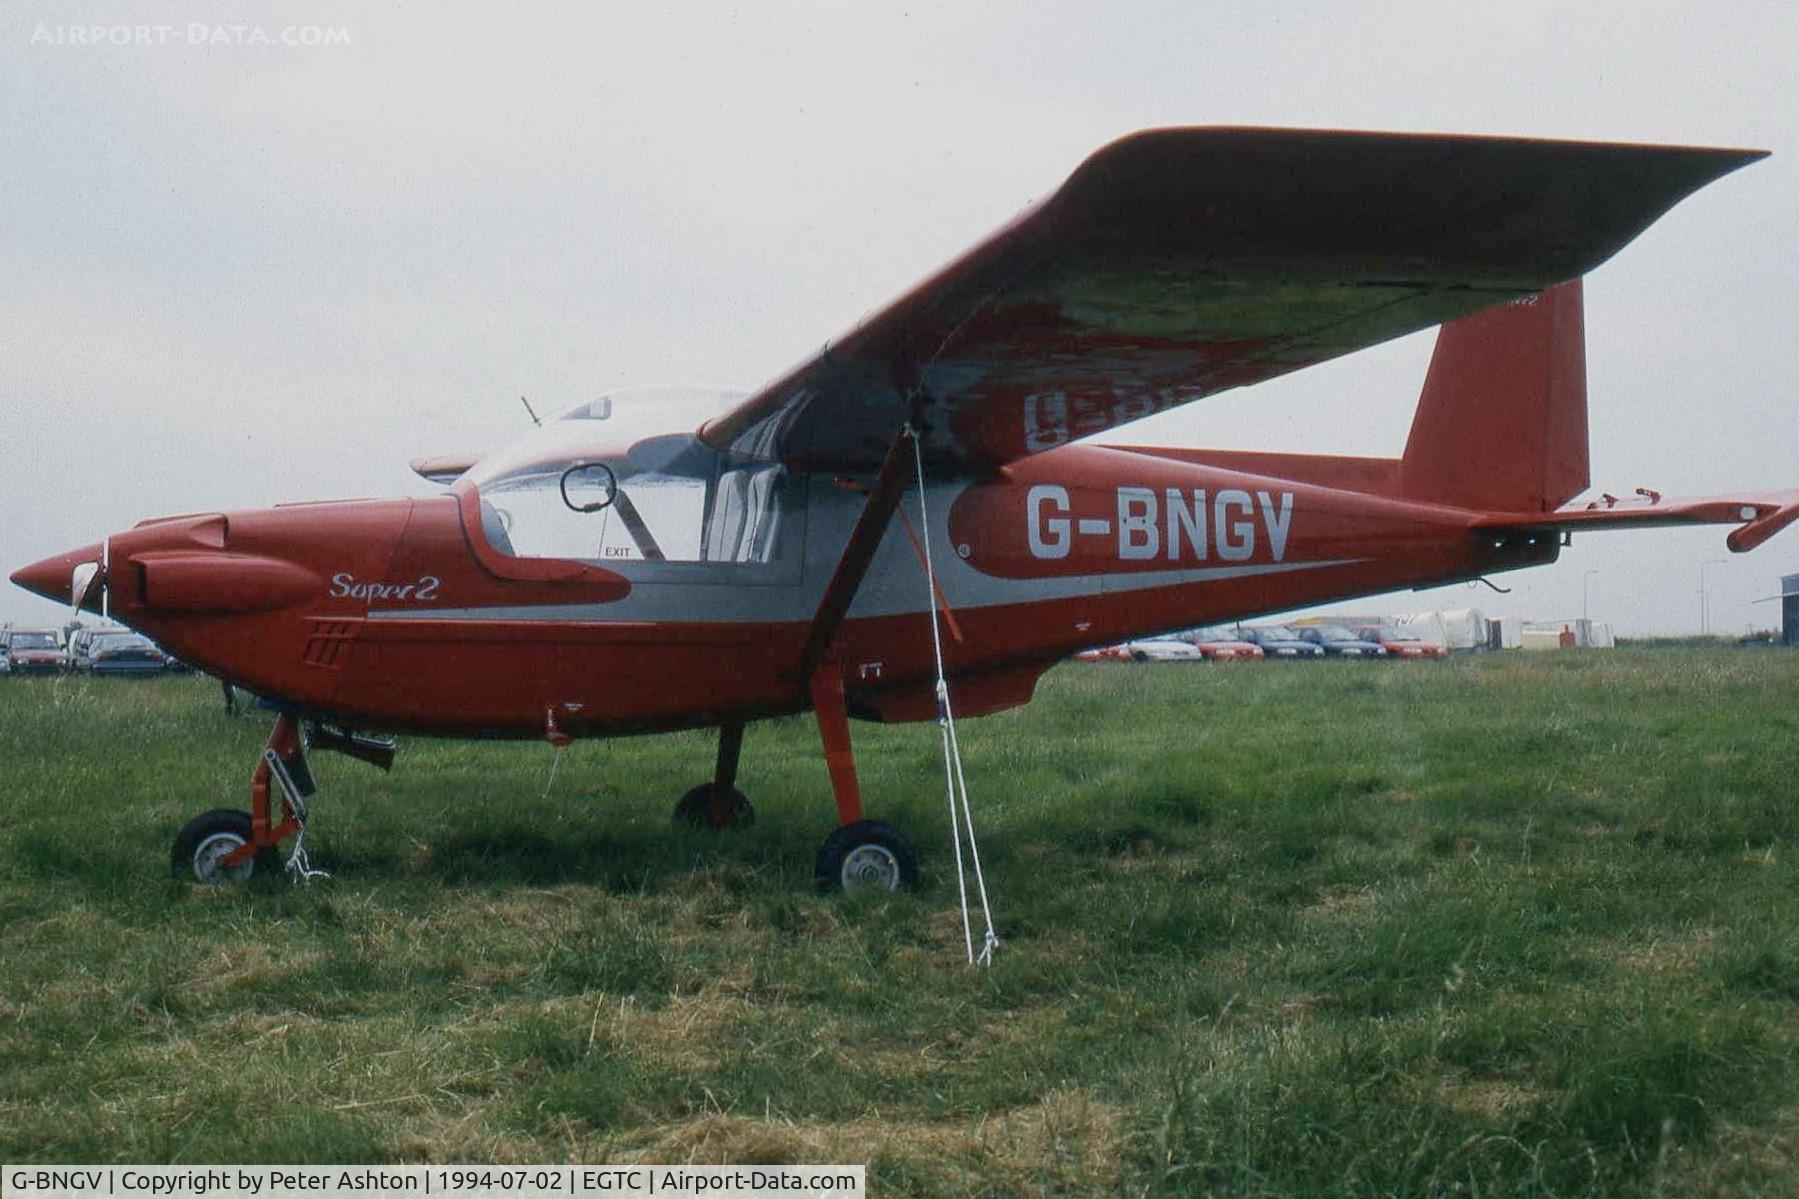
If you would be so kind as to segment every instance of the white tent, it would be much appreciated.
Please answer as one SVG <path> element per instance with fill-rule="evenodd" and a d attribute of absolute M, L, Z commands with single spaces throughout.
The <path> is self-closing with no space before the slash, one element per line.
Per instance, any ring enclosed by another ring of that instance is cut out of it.
<path fill-rule="evenodd" d="M 1449 632 L 1441 614 L 1435 610 L 1398 615 L 1391 620 L 1394 625 L 1415 634 L 1429 643 L 1447 648 L 1449 644 Z"/>
<path fill-rule="evenodd" d="M 1468 608 L 1419 612 L 1395 617 L 1393 623 L 1416 633 L 1427 641 L 1454 650 L 1470 651 L 1485 648 L 1488 644 L 1488 620 L 1479 610 Z"/>
<path fill-rule="evenodd" d="M 1440 613 L 1445 625 L 1449 639 L 1447 643 L 1451 650 L 1466 650 L 1485 649 L 1488 645 L 1488 620 L 1480 610 L 1469 608 L 1445 610 Z"/>

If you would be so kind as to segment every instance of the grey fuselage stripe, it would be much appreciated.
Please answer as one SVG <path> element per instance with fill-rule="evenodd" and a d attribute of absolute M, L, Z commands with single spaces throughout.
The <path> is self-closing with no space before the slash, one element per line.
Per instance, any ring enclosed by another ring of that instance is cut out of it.
<path fill-rule="evenodd" d="M 691 583 L 664 581 L 638 583 L 625 599 L 605 603 L 478 607 L 385 609 L 369 611 L 369 619 L 395 621 L 620 622 L 667 621 L 677 623 L 790 623 L 810 620 L 817 604 L 816 588 L 803 585 L 751 586 L 711 583 L 697 578 Z M 1352 565 L 1368 559 L 1339 559 L 1005 580 L 982 575 L 980 587 L 952 586 L 949 579 L 939 578 L 952 609 L 965 610 L 1197 584 Z M 916 603 L 896 594 L 891 574 L 880 579 L 882 595 L 870 595 L 868 585 L 851 610 L 851 619 L 925 612 L 923 573 L 914 560 Z M 968 574 L 978 574 L 960 563 Z M 877 582 L 872 571 L 868 584 Z"/>

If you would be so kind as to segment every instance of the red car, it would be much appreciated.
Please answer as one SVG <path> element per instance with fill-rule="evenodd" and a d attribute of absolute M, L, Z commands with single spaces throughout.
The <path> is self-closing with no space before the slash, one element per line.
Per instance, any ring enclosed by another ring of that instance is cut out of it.
<path fill-rule="evenodd" d="M 1209 661 L 1231 661 L 1263 658 L 1265 654 L 1261 647 L 1238 637 L 1234 630 L 1222 628 L 1203 628 L 1189 634 L 1187 638 Z"/>
<path fill-rule="evenodd" d="M 1383 646 L 1389 657 L 1413 659 L 1427 658 L 1436 659 L 1446 659 L 1449 655 L 1448 649 L 1444 646 L 1426 640 L 1417 632 L 1403 627 L 1383 627 L 1363 631 L 1363 635 Z"/>
<path fill-rule="evenodd" d="M 48 674 L 61 673 L 68 668 L 68 656 L 62 645 L 60 633 L 53 629 L 13 629 L 5 632 L 13 674 Z"/>

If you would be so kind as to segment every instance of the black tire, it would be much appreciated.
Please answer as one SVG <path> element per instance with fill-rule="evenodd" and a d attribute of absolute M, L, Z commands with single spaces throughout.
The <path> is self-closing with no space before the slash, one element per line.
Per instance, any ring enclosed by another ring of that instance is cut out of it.
<path fill-rule="evenodd" d="M 719 831 L 748 828 L 755 823 L 755 814 L 753 806 L 744 794 L 735 788 L 730 789 L 729 808 L 722 821 L 715 820 L 712 804 L 714 785 L 706 782 L 690 790 L 678 802 L 674 811 L 674 820 L 677 826 L 693 829 L 708 829 Z"/>
<path fill-rule="evenodd" d="M 282 869 L 280 858 L 272 847 L 260 849 L 247 861 L 227 873 L 216 868 L 216 859 L 234 848 L 252 840 L 252 820 L 249 813 L 232 809 L 215 809 L 197 816 L 181 829 L 174 840 L 171 863 L 173 873 L 178 879 L 210 886 L 245 885 L 256 875 L 278 877 Z"/>
<path fill-rule="evenodd" d="M 815 881 L 820 891 L 848 891 L 869 888 L 889 890 L 916 889 L 919 877 L 917 855 L 909 839 L 897 829 L 882 822 L 865 820 L 835 829 L 822 844 L 815 863 Z"/>

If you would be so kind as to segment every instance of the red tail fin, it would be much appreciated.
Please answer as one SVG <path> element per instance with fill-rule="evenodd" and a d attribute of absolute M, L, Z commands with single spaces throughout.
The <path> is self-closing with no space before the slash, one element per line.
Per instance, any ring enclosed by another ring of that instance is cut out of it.
<path fill-rule="evenodd" d="M 1586 489 L 1589 482 L 1587 410 L 1581 280 L 1575 279 L 1533 296 L 1445 324 L 1441 329 L 1399 471 L 1399 492 L 1406 497 L 1486 511 L 1550 511 Z"/>

